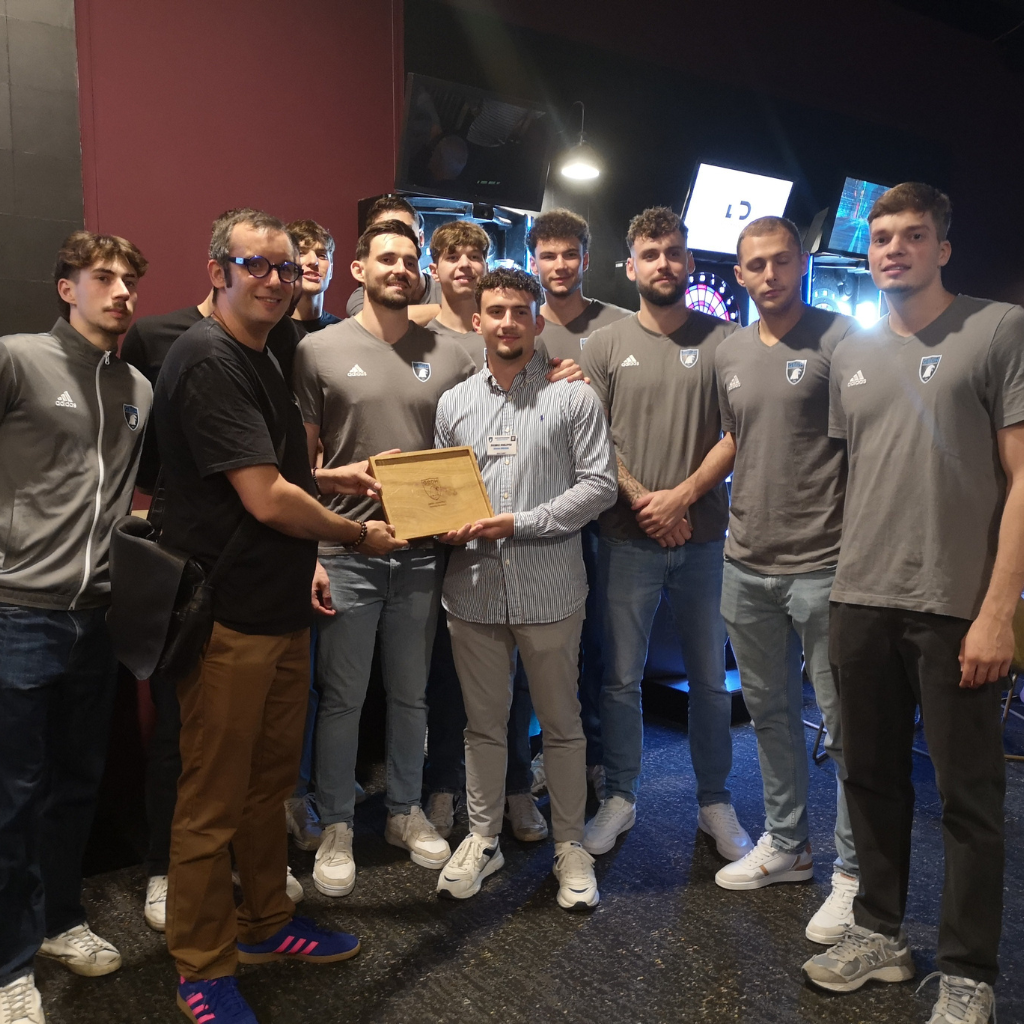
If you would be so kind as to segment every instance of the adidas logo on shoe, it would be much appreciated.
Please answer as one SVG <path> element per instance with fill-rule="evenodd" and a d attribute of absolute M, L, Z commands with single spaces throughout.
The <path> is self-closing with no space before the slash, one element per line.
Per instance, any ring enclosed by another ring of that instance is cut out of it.
<path fill-rule="evenodd" d="M 352 377 L 367 376 L 367 373 L 357 364 L 356 364 L 348 371 L 347 376 Z"/>
<path fill-rule="evenodd" d="M 631 353 L 620 365 L 623 367 L 634 366 L 640 365 L 638 361 Z"/>
<path fill-rule="evenodd" d="M 862 372 L 859 369 L 850 379 L 847 384 L 848 387 L 862 385 L 867 383 L 866 379 Z"/>
<path fill-rule="evenodd" d="M 741 383 L 737 375 L 734 374 L 728 383 L 727 388 L 727 392 L 731 392 L 731 391 L 740 387 Z"/>
<path fill-rule="evenodd" d="M 56 400 L 55 404 L 57 407 L 72 408 L 78 408 L 66 389 Z"/>

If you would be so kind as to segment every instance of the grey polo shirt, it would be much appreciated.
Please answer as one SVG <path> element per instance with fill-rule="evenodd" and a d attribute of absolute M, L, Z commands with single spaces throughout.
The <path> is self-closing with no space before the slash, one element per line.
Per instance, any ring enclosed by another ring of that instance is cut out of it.
<path fill-rule="evenodd" d="M 832 601 L 895 608 L 973 619 L 978 613 L 991 577 L 1007 483 L 997 452 L 996 431 L 1024 421 L 1024 311 L 1020 307 L 961 295 L 934 321 L 917 334 L 904 338 L 892 331 L 886 317 L 870 330 L 853 335 L 837 345 L 831 365 L 830 436 L 846 439 L 850 465 L 844 519 L 844 532 Z"/>
<path fill-rule="evenodd" d="M 732 334 L 718 346 L 715 362 L 723 431 L 733 434 L 737 450 L 731 490 L 729 531 L 725 547 L 726 557 L 761 573 L 781 575 L 808 572 L 835 565 L 838 561 L 846 480 L 845 444 L 828 436 L 829 370 L 832 353 L 840 340 L 860 327 L 855 319 L 808 306 L 796 325 L 772 347 L 761 342 L 757 322 Z"/>
<path fill-rule="evenodd" d="M 581 365 L 608 414 L 614 447 L 632 476 L 651 491 L 673 488 L 694 472 L 722 435 L 714 368 L 715 352 L 722 341 L 736 330 L 736 325 L 692 310 L 682 327 L 670 335 L 651 332 L 640 325 L 637 313 L 592 332 L 582 352 Z M 694 544 L 723 539 L 728 521 L 728 492 L 723 482 L 695 502 L 689 512 Z M 620 495 L 615 505 L 598 519 L 602 535 L 617 539 L 641 539 L 646 537 L 628 503 Z"/>
<path fill-rule="evenodd" d="M 571 358 L 579 362 L 582 349 L 591 333 L 600 328 L 632 315 L 632 311 L 607 303 L 592 299 L 582 313 L 567 324 L 561 325 L 546 321 L 542 334 L 547 350 L 552 357 Z"/>
<path fill-rule="evenodd" d="M 303 338 L 296 351 L 293 384 L 304 423 L 318 425 L 324 448 L 323 467 L 334 468 L 356 462 L 390 448 L 413 451 L 433 448 L 435 412 L 440 395 L 475 372 L 473 360 L 459 344 L 414 324 L 394 346 L 377 338 L 352 317 Z M 380 503 L 368 497 L 334 495 L 327 506 L 336 513 L 357 521 L 384 517 Z M 344 548 L 321 544 L 321 553 L 332 554 Z"/>

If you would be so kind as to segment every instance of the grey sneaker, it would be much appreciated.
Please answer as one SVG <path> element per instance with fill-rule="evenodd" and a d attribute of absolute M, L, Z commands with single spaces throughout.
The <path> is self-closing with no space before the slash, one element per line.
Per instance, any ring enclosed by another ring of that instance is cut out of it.
<path fill-rule="evenodd" d="M 515 838 L 524 842 L 540 841 L 548 836 L 549 832 L 547 824 L 537 807 L 532 793 L 510 794 L 507 799 L 507 806 L 504 816 L 510 823 Z"/>
<path fill-rule="evenodd" d="M 852 992 L 871 979 L 886 982 L 901 982 L 912 978 L 915 970 L 905 936 L 893 939 L 860 926 L 854 925 L 849 927 L 842 939 L 825 952 L 811 957 L 803 966 L 803 972 L 809 982 L 822 989 L 839 992 Z"/>
<path fill-rule="evenodd" d="M 435 792 L 429 796 L 425 810 L 426 817 L 441 839 L 448 839 L 453 829 L 456 800 L 456 794 L 445 792 Z"/>
<path fill-rule="evenodd" d="M 323 839 L 323 828 L 313 802 L 312 793 L 301 797 L 291 797 L 285 800 L 286 825 L 299 849 L 306 851 L 314 851 L 318 849 Z"/>
<path fill-rule="evenodd" d="M 531 771 L 532 775 L 531 792 L 535 797 L 539 797 L 547 793 L 547 783 L 546 774 L 543 757 L 543 751 L 540 751 L 533 759 L 531 763 Z"/>
<path fill-rule="evenodd" d="M 43 1011 L 40 994 L 34 983 L 34 975 L 30 973 L 18 978 L 8 984 L 0 987 L 0 1024 L 45 1024 L 45 1017 Z"/>
<path fill-rule="evenodd" d="M 927 1024 L 996 1024 L 996 1015 L 994 993 L 991 985 L 964 977 L 953 976 L 940 972 L 934 972 L 923 980 L 918 988 L 918 992 L 929 982 L 938 977 L 940 981 L 939 997 L 933 1008 Z"/>

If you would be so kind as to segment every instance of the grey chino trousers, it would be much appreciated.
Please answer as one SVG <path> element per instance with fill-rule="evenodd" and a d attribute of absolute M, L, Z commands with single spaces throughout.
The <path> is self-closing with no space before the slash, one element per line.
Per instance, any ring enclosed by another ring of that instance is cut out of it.
<path fill-rule="evenodd" d="M 578 652 L 584 613 L 583 608 L 565 619 L 549 624 L 512 625 L 472 623 L 448 615 L 454 660 L 463 695 L 467 718 L 465 734 L 468 815 L 471 830 L 479 835 L 494 836 L 501 832 L 505 797 L 504 788 L 507 758 L 507 732 L 517 648 L 529 681 L 530 695 L 544 735 L 544 757 L 551 808 L 554 841 L 580 841 L 583 835 L 586 795 L 586 742 L 582 727 L 578 695 L 579 671 Z"/>

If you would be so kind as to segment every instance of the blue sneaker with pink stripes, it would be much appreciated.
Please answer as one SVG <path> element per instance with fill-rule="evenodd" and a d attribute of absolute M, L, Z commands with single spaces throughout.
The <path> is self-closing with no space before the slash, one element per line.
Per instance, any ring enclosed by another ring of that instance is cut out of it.
<path fill-rule="evenodd" d="M 288 924 L 262 943 L 254 944 L 237 943 L 239 963 L 252 964 L 283 960 L 299 960 L 317 963 L 329 963 L 351 958 L 360 951 L 360 943 L 357 937 L 347 933 L 321 929 L 309 918 L 295 916 Z"/>
<path fill-rule="evenodd" d="M 238 990 L 236 980 L 232 975 L 215 979 L 190 982 L 180 976 L 177 997 L 177 1004 L 184 1014 L 195 1024 L 258 1024 L 257 1019 Z"/>

